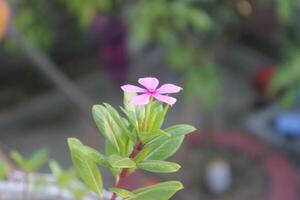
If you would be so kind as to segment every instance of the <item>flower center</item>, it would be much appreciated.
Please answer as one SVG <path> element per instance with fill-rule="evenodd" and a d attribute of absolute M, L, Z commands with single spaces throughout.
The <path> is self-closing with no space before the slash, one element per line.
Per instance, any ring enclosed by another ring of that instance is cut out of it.
<path fill-rule="evenodd" d="M 151 95 L 154 95 L 158 92 L 154 89 L 147 89 L 147 93 Z"/>

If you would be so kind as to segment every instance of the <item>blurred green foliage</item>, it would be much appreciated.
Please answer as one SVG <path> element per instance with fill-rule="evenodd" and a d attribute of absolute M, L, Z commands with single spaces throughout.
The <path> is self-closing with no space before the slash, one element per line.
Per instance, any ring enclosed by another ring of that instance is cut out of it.
<path fill-rule="evenodd" d="M 113 9 L 114 1 L 112 0 L 88 0 L 90 1 L 84 0 L 65 0 L 67 1 L 62 1 L 62 4 L 65 9 L 66 7 L 66 11 L 72 15 L 75 16 L 78 21 L 79 26 L 83 28 L 88 27 L 94 18 L 97 13 L 102 12 L 100 13 L 105 13 L 112 9 Z"/>
<path fill-rule="evenodd" d="M 277 14 L 280 24 L 280 38 L 281 56 L 281 60 L 278 69 L 275 74 L 270 85 L 270 93 L 272 97 L 279 95 L 282 101 L 284 107 L 288 108 L 293 106 L 299 96 L 300 92 L 300 27 L 298 24 L 298 19 L 300 16 L 300 5 L 298 1 L 292 0 L 274 0 L 275 10 Z M 271 3 L 274 1 L 270 1 Z"/>
<path fill-rule="evenodd" d="M 6 178 L 9 172 L 10 171 L 9 166 L 4 160 L 0 160 L 0 181 L 1 181 Z"/>
<path fill-rule="evenodd" d="M 235 14 L 232 3 L 227 1 L 213 0 L 209 1 L 205 0 L 175 0 L 171 1 L 163 0 L 153 0 L 149 1 L 141 0 L 132 1 L 110 0 L 77 0 L 67 1 L 55 0 L 51 1 L 41 0 L 29 0 L 25 1 L 17 0 L 13 1 L 17 9 L 17 13 L 15 17 L 15 23 L 31 43 L 48 50 L 53 42 L 54 31 L 51 17 L 55 16 L 57 12 L 64 12 L 76 19 L 78 26 L 82 29 L 88 28 L 93 20 L 96 14 L 103 15 L 109 17 L 120 17 L 128 27 L 129 34 L 129 44 L 133 52 L 140 52 L 150 44 L 162 47 L 165 51 L 165 57 L 169 64 L 173 69 L 185 74 L 186 83 L 186 87 L 192 85 L 196 91 L 202 91 L 201 95 L 194 95 L 200 99 L 203 104 L 209 104 L 210 108 L 213 102 L 217 103 L 219 96 L 219 90 L 218 81 L 215 71 L 217 64 L 211 52 L 220 31 L 224 30 L 223 27 L 234 19 Z M 208 90 L 203 90 L 203 87 L 211 88 Z M 206 76 L 208 71 L 210 76 Z M 208 70 L 208 68 L 213 68 L 212 70 Z"/>
<path fill-rule="evenodd" d="M 44 49 L 48 49 L 52 46 L 53 40 L 53 30 L 50 21 L 51 17 L 49 8 L 51 7 L 47 1 L 35 0 L 25 0 L 27 1 L 19 0 L 13 0 L 12 5 L 17 9 L 17 13 L 14 17 L 14 22 L 17 27 L 21 30 L 24 35 L 28 40 L 30 42 Z"/>
<path fill-rule="evenodd" d="M 294 105 L 296 99 L 299 98 L 300 90 L 300 51 L 295 50 L 282 64 L 275 74 L 270 85 L 270 92 L 272 96 L 282 93 L 281 98 L 282 96 L 282 102 L 285 107 L 290 107 Z"/>
<path fill-rule="evenodd" d="M 241 0 L 131 0 L 52 0 L 10 0 L 17 10 L 14 22 L 31 42 L 44 49 L 49 49 L 54 41 L 55 30 L 53 24 L 53 19 L 58 14 L 64 13 L 58 16 L 70 17 L 75 20 L 79 31 L 89 28 L 94 19 L 95 15 L 100 15 L 108 17 L 116 17 L 124 21 L 128 28 L 129 43 L 130 49 L 133 53 L 140 53 L 144 49 L 150 46 L 158 46 L 164 50 L 164 57 L 172 69 L 184 75 L 185 79 L 185 88 L 189 91 L 197 91 L 195 92 L 186 92 L 189 96 L 197 97 L 203 105 L 209 109 L 216 105 L 220 97 L 220 86 L 217 73 L 219 64 L 214 56 L 214 52 L 218 42 L 227 37 L 232 37 L 226 32 L 231 25 L 236 23 L 245 16 L 241 17 L 242 13 L 239 13 L 237 6 L 238 2 L 246 1 L 251 5 L 253 1 Z M 280 22 L 279 32 L 280 54 L 283 60 L 282 68 L 287 68 L 278 71 L 280 72 L 295 70 L 289 63 L 297 61 L 288 61 L 289 58 L 293 59 L 296 56 L 289 56 L 296 54 L 300 44 L 300 26 L 297 25 L 300 12 L 299 13 L 300 4 L 294 0 L 265 0 L 257 3 L 266 3 L 260 5 L 274 9 Z M 287 87 L 284 85 L 280 86 L 278 80 L 274 80 L 278 88 Z M 294 94 L 290 90 L 288 94 Z"/>
<path fill-rule="evenodd" d="M 45 149 L 41 149 L 37 151 L 36 151 L 31 155 L 27 158 L 26 158 L 16 151 L 12 151 L 11 154 L 11 156 L 12 160 L 16 163 L 19 168 L 28 173 L 30 173 L 36 171 L 43 165 L 47 162 L 48 155 L 48 151 Z"/>

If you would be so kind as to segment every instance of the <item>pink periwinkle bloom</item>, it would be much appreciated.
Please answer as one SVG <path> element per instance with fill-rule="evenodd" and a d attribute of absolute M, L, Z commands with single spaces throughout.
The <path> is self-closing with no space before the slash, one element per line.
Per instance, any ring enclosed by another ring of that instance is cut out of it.
<path fill-rule="evenodd" d="M 150 99 L 150 97 L 152 97 L 159 101 L 166 103 L 172 106 L 176 101 L 176 99 L 172 97 L 163 94 L 178 93 L 181 89 L 182 91 L 182 88 L 173 84 L 163 84 L 161 87 L 157 88 L 159 84 L 159 80 L 157 78 L 151 77 L 144 77 L 146 78 L 142 78 L 138 79 L 138 81 L 144 88 L 128 84 L 124 85 L 120 88 L 125 92 L 132 93 L 140 93 L 140 95 L 135 96 L 131 98 L 131 103 L 135 105 L 144 105 L 149 103 Z"/>

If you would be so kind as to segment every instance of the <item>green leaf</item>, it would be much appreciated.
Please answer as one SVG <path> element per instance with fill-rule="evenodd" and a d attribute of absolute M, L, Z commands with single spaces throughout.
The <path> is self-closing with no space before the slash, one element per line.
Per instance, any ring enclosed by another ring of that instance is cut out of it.
<path fill-rule="evenodd" d="M 83 149 L 80 141 L 75 138 L 69 138 L 68 141 L 69 148 L 71 153 L 72 161 L 75 168 L 80 177 L 89 188 L 93 191 L 99 195 L 102 195 L 102 190 L 103 186 L 102 177 L 100 171 L 97 167 L 96 162 L 92 159 L 90 157 L 87 152 Z"/>
<path fill-rule="evenodd" d="M 105 143 L 105 151 L 106 155 L 107 155 L 110 156 L 108 155 L 118 154 L 119 153 L 114 146 L 109 140 L 106 140 Z"/>
<path fill-rule="evenodd" d="M 165 131 L 173 136 L 182 136 L 193 132 L 197 129 L 196 128 L 190 125 L 184 124 L 178 124 L 180 125 L 175 125 L 167 128 L 166 130 L 165 128 Z"/>
<path fill-rule="evenodd" d="M 123 102 L 125 110 L 130 111 L 135 111 L 135 105 L 131 104 L 130 102 L 132 97 L 137 96 L 137 94 L 135 93 L 130 93 L 124 92 L 124 95 Z"/>
<path fill-rule="evenodd" d="M 160 129 L 163 123 L 167 112 L 170 106 L 168 105 L 166 105 L 162 111 L 158 114 L 154 121 L 152 126 L 152 130 Z"/>
<path fill-rule="evenodd" d="M 170 157 L 171 156 L 178 150 L 182 143 L 184 138 L 184 135 L 194 131 L 196 129 L 190 125 L 186 125 L 182 124 L 183 125 L 178 125 L 172 126 L 166 129 L 165 131 L 171 135 L 171 137 L 169 137 L 165 135 L 160 136 L 154 139 L 150 142 L 145 145 L 144 147 L 135 158 L 135 162 L 139 162 L 143 160 L 164 160 Z"/>
<path fill-rule="evenodd" d="M 31 171 L 30 170 L 23 158 L 21 154 L 20 154 L 16 151 L 11 151 L 10 154 L 10 156 L 15 163 L 23 170 L 27 172 Z"/>
<path fill-rule="evenodd" d="M 37 170 L 47 161 L 47 157 L 48 155 L 47 150 L 43 149 L 40 150 L 34 153 L 27 159 L 26 159 L 20 154 L 16 151 L 12 151 L 11 153 L 11 157 L 17 164 L 21 169 L 27 172 L 32 172 Z"/>
<path fill-rule="evenodd" d="M 113 168 L 136 168 L 136 163 L 132 160 L 130 158 L 118 156 L 119 155 L 111 155 L 110 157 L 109 155 L 108 161 Z"/>
<path fill-rule="evenodd" d="M 155 160 L 147 160 L 139 163 L 137 163 L 137 167 L 144 170 L 156 173 L 169 173 L 176 172 L 180 169 L 180 165 L 179 165 L 176 163 L 163 161 Z"/>
<path fill-rule="evenodd" d="M 135 141 L 136 137 L 137 136 L 133 133 L 135 132 L 130 131 L 127 126 L 124 119 L 120 116 L 118 112 L 110 105 L 106 103 L 103 104 L 105 105 L 107 109 L 114 121 L 120 128 L 123 134 L 127 135 L 132 141 Z"/>
<path fill-rule="evenodd" d="M 48 156 L 48 151 L 46 149 L 42 149 L 34 153 L 33 154 L 29 159 L 29 163 L 31 167 L 31 170 L 34 171 L 38 170 L 40 167 L 46 163 Z"/>
<path fill-rule="evenodd" d="M 72 168 L 68 170 L 63 170 L 57 162 L 53 160 L 52 159 L 49 163 L 49 168 L 50 168 L 53 175 L 56 179 L 58 185 L 62 188 L 66 188 L 69 184 L 72 181 L 76 179 L 76 176 L 74 170 Z"/>
<path fill-rule="evenodd" d="M 138 121 L 138 120 L 134 111 L 127 110 L 121 107 L 120 107 L 124 114 L 126 115 L 129 122 L 132 126 L 137 131 L 139 130 Z"/>
<path fill-rule="evenodd" d="M 160 129 L 156 130 L 155 130 L 148 132 L 141 132 L 139 135 L 139 137 L 143 143 L 146 143 L 152 140 L 157 137 L 164 135 L 169 136 L 167 137 L 172 137 L 170 136 L 172 135 L 167 132 Z"/>
<path fill-rule="evenodd" d="M 184 136 L 171 137 L 171 138 L 167 136 L 161 136 L 146 144 L 144 147 L 135 158 L 135 161 L 138 162 L 145 160 L 164 160 L 168 158 L 174 154 L 179 148 L 183 142 Z"/>
<path fill-rule="evenodd" d="M 110 142 L 119 153 L 121 153 L 121 151 L 124 151 L 126 141 L 124 141 L 124 135 L 122 135 L 122 131 L 121 127 L 118 126 L 109 112 L 104 106 L 100 105 L 94 105 L 92 109 L 93 117 L 95 121 L 97 126 L 106 139 L 110 141 Z"/>
<path fill-rule="evenodd" d="M 0 180 L 3 180 L 8 175 L 9 171 L 9 166 L 5 161 L 1 160 L 0 160 Z"/>
<path fill-rule="evenodd" d="M 176 181 L 170 181 L 166 182 L 157 184 L 147 187 L 143 188 L 133 191 L 133 193 L 136 195 L 125 199 L 128 200 L 167 200 L 171 198 L 176 192 L 182 189 L 183 189 L 183 185 L 180 182 Z"/>
<path fill-rule="evenodd" d="M 127 198 L 131 198 L 135 196 L 134 193 L 131 192 L 127 190 L 120 188 L 110 188 L 110 191 L 114 193 L 118 196 L 125 199 Z"/>
<path fill-rule="evenodd" d="M 52 173 L 55 177 L 59 177 L 62 173 L 63 170 L 61 168 L 56 161 L 52 160 L 50 160 L 49 164 L 49 168 L 50 168 Z"/>
<path fill-rule="evenodd" d="M 293 0 L 286 0 L 284 1 L 280 0 L 276 0 L 277 6 L 277 12 L 279 16 L 281 21 L 284 23 L 290 23 L 291 20 L 293 15 L 293 11 L 295 6 L 295 1 Z"/>
<path fill-rule="evenodd" d="M 107 160 L 106 161 L 106 157 L 95 149 L 92 148 L 88 146 L 83 145 L 84 150 L 86 154 L 98 164 L 105 167 L 109 167 L 109 164 Z"/>

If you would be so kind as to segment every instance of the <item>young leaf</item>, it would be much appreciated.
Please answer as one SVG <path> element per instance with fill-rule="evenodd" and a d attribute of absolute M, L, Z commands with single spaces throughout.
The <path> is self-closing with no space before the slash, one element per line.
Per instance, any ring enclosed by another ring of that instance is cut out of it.
<path fill-rule="evenodd" d="M 146 160 L 139 163 L 137 163 L 137 167 L 144 170 L 156 173 L 169 173 L 176 172 L 180 169 L 180 165 L 179 165 L 176 163 L 163 161 L 155 160 Z"/>
<path fill-rule="evenodd" d="M 163 110 L 159 113 L 155 119 L 151 128 L 153 129 L 151 130 L 160 129 L 163 123 L 167 112 L 170 106 L 168 105 L 166 105 Z"/>
<path fill-rule="evenodd" d="M 147 124 L 148 122 L 148 131 L 150 131 L 154 130 L 155 121 L 156 121 L 159 116 L 160 118 L 161 113 L 163 112 L 163 108 L 162 103 L 158 101 L 155 101 L 151 103 L 151 111 L 148 117 Z"/>
<path fill-rule="evenodd" d="M 109 155 L 108 161 L 113 168 L 136 168 L 136 163 L 132 160 L 130 158 L 118 156 L 119 155 L 111 155 L 110 157 Z"/>
<path fill-rule="evenodd" d="M 96 163 L 88 154 L 82 147 L 80 141 L 75 138 L 68 138 L 68 143 L 71 154 L 72 161 L 75 168 L 80 177 L 89 188 L 93 191 L 99 195 L 102 195 L 102 190 L 103 186 L 102 177 L 100 171 L 97 167 Z"/>
<path fill-rule="evenodd" d="M 125 199 L 128 198 L 133 198 L 135 196 L 134 193 L 131 192 L 127 190 L 120 188 L 110 188 L 110 191 L 116 194 L 118 195 L 116 196 L 118 196 Z"/>
<path fill-rule="evenodd" d="M 135 111 L 135 107 L 134 105 L 130 103 L 132 97 L 137 96 L 137 94 L 135 93 L 130 93 L 124 92 L 124 95 L 123 102 L 125 110 L 130 111 Z"/>
<path fill-rule="evenodd" d="M 182 189 L 183 189 L 183 185 L 179 182 L 177 181 L 170 181 L 166 182 L 157 184 L 147 187 L 143 188 L 133 191 L 134 195 L 133 197 L 126 198 L 126 200 L 167 200 L 171 198 L 176 192 Z"/>
<path fill-rule="evenodd" d="M 139 130 L 138 121 L 134 111 L 130 110 L 127 110 L 121 107 L 120 108 L 125 115 L 126 115 L 129 122 L 132 126 L 137 131 Z"/>
<path fill-rule="evenodd" d="M 134 132 L 130 131 L 126 125 L 125 121 L 123 119 L 115 109 L 110 105 L 106 103 L 103 104 L 106 106 L 106 107 L 108 111 L 112 117 L 114 121 L 120 128 L 122 132 L 123 133 L 129 137 L 130 139 L 134 141 L 136 138 L 136 134 L 135 136 Z"/>
<path fill-rule="evenodd" d="M 120 151 L 120 146 L 118 142 L 118 138 L 120 137 L 121 132 L 116 125 L 117 124 L 113 124 L 113 121 L 110 116 L 105 107 L 101 105 L 94 105 L 92 109 L 92 112 L 94 120 L 97 126 L 106 139 L 110 141 L 110 142 L 119 153 Z"/>

